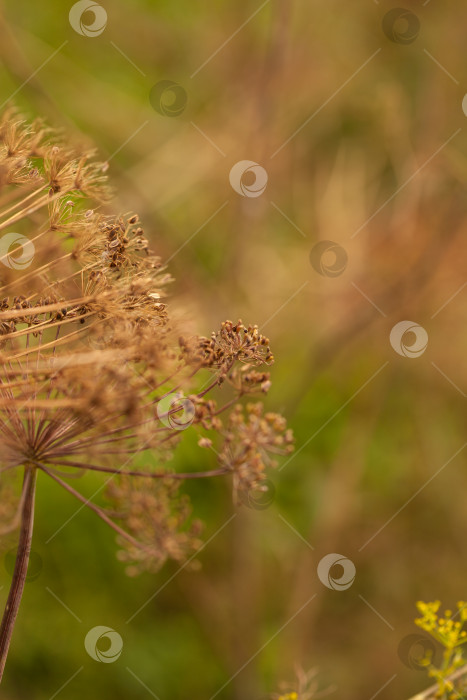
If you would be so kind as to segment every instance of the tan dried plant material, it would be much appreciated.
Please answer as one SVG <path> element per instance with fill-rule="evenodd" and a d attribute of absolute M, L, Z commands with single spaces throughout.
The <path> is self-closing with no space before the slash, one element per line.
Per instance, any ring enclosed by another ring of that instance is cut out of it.
<path fill-rule="evenodd" d="M 94 153 L 78 152 L 62 144 L 40 120 L 29 124 L 14 113 L 7 113 L 0 122 L 0 513 L 2 528 L 22 526 L 9 609 L 0 634 L 0 661 L 4 664 L 14 621 L 28 563 L 23 555 L 31 541 L 36 474 L 45 474 L 86 505 L 117 532 L 121 558 L 132 576 L 146 569 L 154 571 L 169 558 L 181 562 L 200 546 L 200 523 L 191 519 L 191 507 L 180 489 L 185 479 L 230 476 L 235 491 L 257 487 L 265 477 L 265 468 L 274 465 L 269 455 L 289 453 L 293 441 L 282 417 L 264 412 L 260 404 L 237 405 L 242 396 L 269 390 L 271 376 L 260 367 L 274 362 L 268 341 L 256 327 L 227 321 L 210 337 L 186 337 L 171 321 L 167 287 L 172 278 L 154 251 L 136 214 L 112 216 L 101 211 L 109 196 L 104 164 L 94 160 Z M 170 455 L 186 430 L 199 432 L 199 445 L 218 453 L 219 464 L 213 469 L 210 451 L 200 451 L 208 466 L 201 472 L 175 473 L 170 467 Z M 108 502 L 88 501 L 69 481 L 77 473 L 101 471 Z M 23 475 L 23 489 L 14 509 L 11 502 L 19 472 Z"/>

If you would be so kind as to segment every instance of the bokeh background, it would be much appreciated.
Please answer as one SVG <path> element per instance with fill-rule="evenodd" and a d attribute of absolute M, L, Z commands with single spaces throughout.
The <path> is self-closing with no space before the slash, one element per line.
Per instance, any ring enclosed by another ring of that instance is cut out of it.
<path fill-rule="evenodd" d="M 196 513 L 204 519 L 206 546 L 199 555 L 200 571 L 166 566 L 158 575 L 129 579 L 116 559 L 113 534 L 86 508 L 73 518 L 79 505 L 50 482 L 40 479 L 34 548 L 42 567 L 27 585 L 2 686 L 4 700 L 96 699 L 251 700 L 266 697 L 295 676 L 295 667 L 316 668 L 321 688 L 335 688 L 330 697 L 363 700 L 408 697 L 430 684 L 415 662 L 419 649 L 402 641 L 414 632 L 415 601 L 441 599 L 448 607 L 467 597 L 465 413 L 465 317 L 467 132 L 462 103 L 467 90 L 464 44 L 467 8 L 463 2 L 404 1 L 405 14 L 385 34 L 382 21 L 398 3 L 280 0 L 203 1 L 137 0 L 104 2 L 108 25 L 97 37 L 80 36 L 69 24 L 70 2 L 3 1 L 0 6 L 0 103 L 13 101 L 30 117 L 40 114 L 74 141 L 97 145 L 116 191 L 113 210 L 139 212 L 152 243 L 175 276 L 170 303 L 194 330 L 207 335 L 227 317 L 256 323 L 269 336 L 276 357 L 267 407 L 284 412 L 297 437 L 297 453 L 272 474 L 274 500 L 267 508 L 234 506 L 228 484 L 217 481 L 189 485 Z M 121 633 L 125 650 L 117 663 L 99 665 L 85 653 L 83 641 L 87 630 L 102 623 Z M 267 189 L 259 198 L 240 197 L 229 184 L 229 169 L 242 159 L 258 162 L 268 173 Z M 318 561 L 334 551 L 351 560 L 357 569 L 354 584 L 344 591 L 326 589 L 317 576 Z M 405 319 L 421 325 L 429 335 L 427 350 L 416 359 L 397 354 L 388 340 L 392 326 Z M 173 80 L 186 92 L 187 104 L 178 116 L 163 116 L 149 102 L 150 89 L 161 80 Z M 174 455 L 176 469 L 214 466 L 211 457 L 187 436 Z M 310 263 L 310 254 L 323 239 L 343 247 L 348 261 L 331 277 L 333 252 L 324 253 L 317 271 Z M 8 566 L 2 566 L 0 597 L 6 599 Z M 3 557 L 16 544 L 14 535 L 1 541 Z M 80 485 L 90 495 L 97 482 L 87 475 Z"/>

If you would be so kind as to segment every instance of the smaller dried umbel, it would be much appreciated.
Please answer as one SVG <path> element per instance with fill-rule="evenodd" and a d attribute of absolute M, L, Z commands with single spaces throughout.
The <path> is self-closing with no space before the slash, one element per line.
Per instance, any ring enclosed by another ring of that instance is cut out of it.
<path fill-rule="evenodd" d="M 200 546 L 200 525 L 191 519 L 191 508 L 179 489 L 185 479 L 232 475 L 235 493 L 261 487 L 267 465 L 274 465 L 271 456 L 290 452 L 293 438 L 279 415 L 263 412 L 261 404 L 238 405 L 240 397 L 269 390 L 269 374 L 261 368 L 273 362 L 268 340 L 255 327 L 227 321 L 210 337 L 182 337 L 169 318 L 165 289 L 171 278 L 151 249 L 136 215 L 106 216 L 88 207 L 108 199 L 104 164 L 92 161 L 93 153 L 77 153 L 55 141 L 54 135 L 39 121 L 29 125 L 13 114 L 7 114 L 0 123 L 0 464 L 2 532 L 20 525 L 20 538 L 13 581 L 0 632 L 0 673 L 1 677 L 25 580 L 32 532 L 36 473 L 44 473 L 92 510 L 117 532 L 121 559 L 127 563 L 128 574 L 157 569 L 169 558 L 182 562 Z M 216 469 L 176 474 L 166 465 L 175 444 L 187 429 L 200 431 L 199 446 L 214 448 L 220 462 Z M 110 507 L 87 499 L 69 483 L 71 477 L 86 471 L 102 472 Z M 18 470 L 23 471 L 23 488 L 15 511 L 10 507 Z M 210 395 L 223 384 L 228 397 L 219 404 Z"/>

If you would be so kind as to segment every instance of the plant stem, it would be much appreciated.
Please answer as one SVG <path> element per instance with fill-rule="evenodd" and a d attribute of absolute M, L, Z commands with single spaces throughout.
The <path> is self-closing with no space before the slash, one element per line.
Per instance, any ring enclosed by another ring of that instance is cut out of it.
<path fill-rule="evenodd" d="M 13 575 L 9 593 L 0 628 L 0 683 L 2 678 L 14 626 L 23 592 L 27 574 L 32 537 L 34 516 L 34 503 L 37 469 L 28 465 L 25 468 L 22 492 L 21 526 L 18 547 Z"/>
<path fill-rule="evenodd" d="M 440 686 L 436 683 L 424 691 L 410 698 L 410 700 L 429 700 L 429 698 L 435 697 L 435 694 L 439 687 Z M 463 676 L 467 675 L 467 665 L 465 665 L 457 670 L 446 679 L 452 681 L 457 680 Z M 460 694 L 458 698 L 461 698 Z"/>

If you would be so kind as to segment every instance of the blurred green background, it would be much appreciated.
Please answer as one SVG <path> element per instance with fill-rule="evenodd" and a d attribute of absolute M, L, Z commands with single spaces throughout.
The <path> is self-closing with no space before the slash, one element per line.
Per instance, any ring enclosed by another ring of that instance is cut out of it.
<path fill-rule="evenodd" d="M 463 54 L 467 9 L 463 2 L 408 1 L 404 4 L 419 20 L 421 31 L 406 44 L 387 39 L 381 20 L 396 4 L 378 1 L 309 3 L 290 0 L 197 2 L 160 0 L 104 1 L 108 24 L 98 37 L 80 36 L 68 23 L 71 2 L 1 2 L 0 53 L 2 62 L 0 103 L 12 100 L 30 117 L 40 114 L 74 141 L 93 144 L 110 164 L 109 175 L 116 192 L 113 210 L 139 212 L 149 238 L 176 278 L 170 303 L 193 330 L 207 335 L 227 317 L 257 323 L 270 338 L 276 358 L 267 407 L 284 412 L 297 437 L 297 453 L 272 477 L 275 501 L 268 509 L 234 508 L 228 484 L 217 481 L 189 485 L 196 513 L 206 521 L 205 539 L 213 538 L 199 555 L 200 571 L 166 566 L 158 575 L 129 579 L 115 557 L 114 534 L 92 513 L 82 509 L 53 483 L 40 478 L 34 548 L 44 563 L 39 576 L 27 585 L 1 690 L 4 700 L 159 698 L 163 700 L 255 700 L 277 690 L 281 681 L 293 681 L 295 666 L 318 669 L 321 687 L 336 686 L 332 697 L 353 700 L 407 698 L 430 683 L 398 647 L 414 629 L 415 600 L 440 598 L 449 607 L 467 596 L 465 426 L 465 268 L 467 141 L 462 101 L 467 89 L 467 68 Z M 95 625 L 107 625 L 121 633 L 125 647 L 117 663 L 99 665 L 84 652 L 84 635 Z M 228 183 L 231 166 L 242 159 L 259 162 L 268 172 L 267 190 L 258 198 L 241 198 Z M 424 326 L 430 339 L 425 354 L 415 359 L 398 356 L 389 343 L 390 328 L 406 318 Z M 317 578 L 317 562 L 333 551 L 351 559 L 357 568 L 355 583 L 345 591 L 328 590 Z M 321 275 L 310 265 L 310 252 L 319 240 L 333 240 L 348 252 L 347 269 L 335 278 Z M 187 93 L 187 106 L 178 117 L 164 117 L 148 101 L 153 84 L 172 79 Z M 199 450 L 188 435 L 175 454 L 177 470 L 214 466 L 209 453 Z M 90 495 L 101 482 L 87 474 L 79 484 Z M 3 566 L 0 596 L 5 599 L 10 576 Z M 3 553 L 15 546 L 15 536 L 2 541 Z M 151 603 L 126 623 L 152 595 Z"/>

